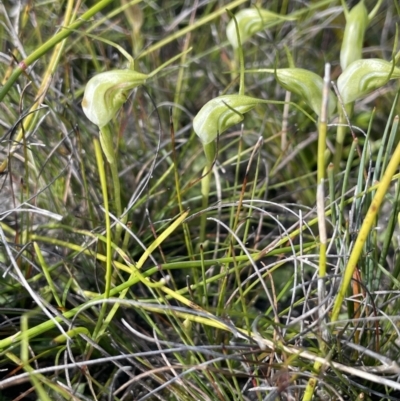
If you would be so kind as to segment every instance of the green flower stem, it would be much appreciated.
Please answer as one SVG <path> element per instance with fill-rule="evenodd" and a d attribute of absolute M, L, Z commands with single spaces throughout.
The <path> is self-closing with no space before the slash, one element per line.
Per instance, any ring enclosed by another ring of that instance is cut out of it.
<path fill-rule="evenodd" d="M 335 151 L 334 158 L 334 173 L 338 173 L 340 169 L 340 164 L 342 156 L 343 150 L 343 145 L 347 129 L 347 123 L 346 118 L 344 112 L 342 108 L 343 106 L 339 104 L 338 106 L 339 114 L 339 120 L 337 128 L 336 137 Z"/>
<path fill-rule="evenodd" d="M 237 38 L 238 46 L 239 68 L 240 66 L 239 85 L 239 95 L 244 95 L 244 57 L 240 34 L 238 23 L 233 13 L 229 10 L 226 11 L 233 20 L 235 25 Z"/>
<path fill-rule="evenodd" d="M 101 0 L 78 18 L 75 22 L 69 25 L 53 36 L 46 42 L 36 50 L 29 55 L 26 59 L 22 60 L 4 85 L 0 90 L 0 101 L 2 101 L 5 96 L 21 74 L 26 70 L 26 68 L 36 61 L 61 41 L 71 35 L 73 31 L 77 29 L 105 7 L 113 1 L 111 0 Z"/>
<path fill-rule="evenodd" d="M 352 143 L 347 161 L 346 166 L 340 197 L 339 212 L 339 230 L 342 230 L 344 228 L 345 214 L 345 195 L 347 191 L 348 187 L 350 174 L 353 160 L 355 155 L 358 144 L 358 138 L 354 138 Z M 339 243 L 337 243 L 338 249 L 340 249 Z"/>
<path fill-rule="evenodd" d="M 325 179 L 325 157 L 327 130 L 327 126 L 329 99 L 330 71 L 330 65 L 326 63 L 323 85 L 320 116 L 318 123 L 318 138 L 317 171 L 317 194 L 316 198 L 319 238 L 319 243 L 318 300 L 320 304 L 318 310 L 320 321 L 320 333 L 319 345 L 321 353 L 325 357 L 329 335 L 325 322 L 326 308 L 323 303 L 326 291 L 325 286 L 326 269 L 327 259 L 326 255 L 327 249 L 326 217 L 325 208 L 325 195 L 324 191 Z M 305 392 L 303 397 L 303 401 L 311 401 L 317 382 L 317 378 L 313 377 L 308 380 Z M 322 366 L 321 362 L 315 361 L 313 368 L 315 372 L 319 372 Z"/>
<path fill-rule="evenodd" d="M 336 225 L 338 218 L 335 199 L 336 199 L 335 194 L 335 178 L 333 168 L 333 162 L 328 165 L 327 171 L 329 187 L 329 191 L 330 205 L 331 216 L 332 226 L 336 226 Z"/>
<path fill-rule="evenodd" d="M 378 185 L 378 189 L 372 201 L 362 225 L 347 264 L 342 282 L 333 307 L 331 318 L 331 322 L 336 322 L 338 319 L 341 307 L 358 261 L 363 249 L 364 244 L 367 239 L 373 223 L 375 220 L 381 204 L 386 194 L 391 181 L 400 163 L 400 142 L 396 148 L 394 153 L 383 176 L 381 181 Z"/>
<path fill-rule="evenodd" d="M 375 16 L 379 10 L 380 7 L 383 1 L 384 0 L 378 0 L 378 1 L 371 12 L 368 15 L 368 16 L 369 21 L 373 21 L 372 20 Z"/>
<path fill-rule="evenodd" d="M 207 215 L 206 210 L 209 204 L 209 197 L 211 177 L 212 172 L 209 165 L 206 165 L 203 171 L 203 177 L 201 181 L 202 208 L 203 212 L 201 216 L 200 233 L 200 243 L 203 244 L 206 238 L 206 233 Z"/>
<path fill-rule="evenodd" d="M 109 211 L 108 193 L 104 163 L 101 150 L 97 139 L 94 139 L 94 145 L 100 180 L 103 196 L 105 215 L 106 239 L 106 264 L 105 285 L 104 298 L 106 299 L 110 297 L 112 274 L 112 249 L 111 226 Z M 99 315 L 92 337 L 96 340 L 100 331 L 103 326 L 103 322 L 106 315 L 107 307 L 107 303 L 103 303 Z"/>
<path fill-rule="evenodd" d="M 189 47 L 189 48 L 180 53 L 169 59 L 164 63 L 159 66 L 154 70 L 150 73 L 147 75 L 148 79 L 152 78 L 153 77 L 166 67 L 184 56 L 192 50 L 192 47 Z"/>
<path fill-rule="evenodd" d="M 114 201 L 116 213 L 116 218 L 121 218 L 122 214 L 122 209 L 121 194 L 119 177 L 118 172 L 117 160 L 116 160 L 113 142 L 113 136 L 109 124 L 108 124 L 100 129 L 100 141 L 102 149 L 105 155 L 110 166 L 111 173 L 112 177 L 112 183 L 114 195 Z M 116 233 L 114 241 L 118 245 L 120 235 L 123 228 L 118 224 L 116 228 Z"/>
<path fill-rule="evenodd" d="M 317 167 L 317 210 L 319 222 L 320 248 L 319 276 L 321 280 L 321 287 L 323 287 L 324 279 L 326 275 L 326 257 L 327 239 L 325 221 L 325 196 L 324 191 L 325 169 L 325 152 L 326 148 L 327 126 L 329 99 L 330 71 L 330 65 L 326 63 L 321 106 L 321 110 L 318 125 L 318 144 Z M 319 290 L 320 299 L 321 303 L 326 294 L 321 294 Z M 321 310 L 324 309 L 321 305 Z"/>
<path fill-rule="evenodd" d="M 203 147 L 206 157 L 207 161 L 207 164 L 209 168 L 212 166 L 215 161 L 216 155 L 216 146 L 215 141 L 214 141 L 207 144 L 204 144 Z"/>
<path fill-rule="evenodd" d="M 204 145 L 204 151 L 207 159 L 207 163 L 203 171 L 203 175 L 201 183 L 202 207 L 203 211 L 208 208 L 209 202 L 209 196 L 211 180 L 212 168 L 215 160 L 216 154 L 216 145 L 214 141 Z M 203 212 L 201 217 L 200 232 L 200 243 L 203 244 L 206 238 L 206 230 L 207 216 L 206 212 Z"/>

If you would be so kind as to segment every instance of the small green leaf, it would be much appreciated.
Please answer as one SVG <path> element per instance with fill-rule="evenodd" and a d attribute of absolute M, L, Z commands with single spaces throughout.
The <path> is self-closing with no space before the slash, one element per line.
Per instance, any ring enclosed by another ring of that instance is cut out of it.
<path fill-rule="evenodd" d="M 295 20 L 295 17 L 283 16 L 267 10 L 258 8 L 248 8 L 239 11 L 235 16 L 238 24 L 241 41 L 243 43 L 247 40 L 254 34 L 262 30 L 267 25 L 272 22 L 279 20 Z M 239 47 L 233 18 L 227 25 L 226 33 L 229 43 L 235 48 Z"/>
<path fill-rule="evenodd" d="M 400 68 L 394 67 L 392 62 L 390 62 L 380 59 L 362 59 L 355 61 L 348 66 L 339 77 L 337 83 L 338 89 L 344 104 L 349 104 L 371 92 L 382 87 L 391 79 L 400 79 Z"/>
<path fill-rule="evenodd" d="M 258 99 L 242 95 L 223 95 L 211 100 L 204 105 L 195 117 L 193 121 L 193 126 L 194 130 L 199 137 L 203 144 L 208 144 L 215 140 L 218 134 L 220 134 L 232 126 L 242 121 L 244 117 L 243 114 L 253 109 L 258 104 L 262 102 Z"/>
<path fill-rule="evenodd" d="M 353 62 L 362 58 L 362 51 L 365 33 L 369 22 L 368 13 L 363 0 L 362 0 L 348 12 L 346 16 L 346 25 L 340 53 L 340 64 L 343 71 Z"/>
<path fill-rule="evenodd" d="M 145 83 L 148 76 L 144 74 L 131 70 L 114 70 L 98 74 L 89 80 L 86 86 L 82 103 L 83 110 L 88 119 L 100 128 L 105 126 L 116 114 L 120 108 L 125 102 L 129 93 L 132 89 Z"/>

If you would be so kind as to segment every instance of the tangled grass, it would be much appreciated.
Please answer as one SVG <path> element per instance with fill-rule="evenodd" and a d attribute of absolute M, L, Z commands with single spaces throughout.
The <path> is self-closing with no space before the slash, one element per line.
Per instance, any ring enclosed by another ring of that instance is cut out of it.
<path fill-rule="evenodd" d="M 278 80 L 277 68 L 301 68 L 323 77 L 327 61 L 332 68 L 325 73 L 325 90 L 341 75 L 340 56 L 346 18 L 341 1 L 258 1 L 256 5 L 276 14 L 258 26 L 251 18 L 248 39 L 236 50 L 227 42 L 226 29 L 232 18 L 227 11 L 237 12 L 251 6 L 245 1 L 120 1 L 77 2 L 69 1 L 1 3 L 1 114 L 0 303 L 0 400 L 71 400 L 399 400 L 399 285 L 398 218 L 399 213 L 398 82 L 394 79 L 357 99 L 349 109 L 340 102 L 330 118 L 317 117 L 308 99 Z M 107 126 L 108 146 L 99 140 L 99 129 L 86 118 L 80 105 L 87 82 L 100 72 L 131 68 L 148 75 L 180 54 L 179 58 L 150 78 L 145 85 L 129 89 L 128 98 Z M 246 96 L 263 100 L 240 116 L 235 105 L 226 109 L 242 123 L 215 130 L 216 138 L 206 153 L 191 124 L 202 106 L 219 95 L 240 93 L 244 87 Z M 398 61 L 396 24 L 400 13 L 397 1 L 384 0 L 370 21 L 362 41 L 362 57 Z M 365 1 L 369 13 L 375 5 Z M 240 50 L 245 58 L 241 67 Z"/>

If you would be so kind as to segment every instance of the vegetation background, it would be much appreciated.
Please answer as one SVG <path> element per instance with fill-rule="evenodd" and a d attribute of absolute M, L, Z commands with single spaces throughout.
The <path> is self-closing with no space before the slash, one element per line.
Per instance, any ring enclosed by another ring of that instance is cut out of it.
<path fill-rule="evenodd" d="M 35 1 L 1 1 L 0 50 L 1 203 L 0 208 L 0 399 L 9 400 L 343 400 L 400 400 L 399 370 L 399 289 L 400 260 L 398 250 L 399 175 L 393 175 L 398 166 L 398 81 L 394 80 L 357 100 L 344 125 L 340 123 L 341 103 L 327 122 L 325 148 L 318 148 L 322 129 L 307 99 L 283 89 L 272 72 L 255 73 L 254 69 L 297 67 L 324 76 L 325 62 L 331 65 L 330 81 L 336 82 L 342 71 L 339 62 L 346 20 L 341 0 L 296 1 L 159 0 Z M 240 124 L 231 126 L 215 140 L 217 155 L 210 166 L 191 123 L 204 104 L 222 94 L 239 93 L 240 52 L 227 42 L 226 29 L 231 17 L 227 10 L 235 13 L 252 5 L 277 13 L 243 43 L 246 95 L 269 102 L 255 105 Z M 135 70 L 147 75 L 176 56 L 180 56 L 129 94 L 126 102 L 108 125 L 116 157 L 114 166 L 102 151 L 98 127 L 87 119 L 80 106 L 87 81 L 100 72 L 132 68 L 123 51 L 133 56 Z M 369 23 L 362 41 L 362 58 L 392 60 L 396 51 L 400 10 L 397 0 L 384 0 Z M 338 129 L 346 125 L 343 149 L 337 167 L 332 165 Z M 317 172 L 324 177 L 325 195 L 317 199 Z M 377 2 L 364 0 L 369 13 Z M 349 287 L 341 285 L 343 276 L 349 276 Z M 275 16 L 295 16 L 290 20 Z"/>

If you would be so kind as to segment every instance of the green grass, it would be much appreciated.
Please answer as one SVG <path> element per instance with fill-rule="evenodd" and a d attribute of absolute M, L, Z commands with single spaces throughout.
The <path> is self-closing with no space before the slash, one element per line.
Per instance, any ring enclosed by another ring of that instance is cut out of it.
<path fill-rule="evenodd" d="M 0 270 L 0 400 L 220 400 L 396 400 L 400 398 L 399 369 L 400 256 L 398 250 L 400 196 L 398 167 L 400 162 L 397 70 L 386 72 L 373 91 L 344 106 L 339 102 L 333 114 L 327 116 L 323 101 L 342 72 L 339 61 L 346 22 L 342 1 L 314 1 L 307 7 L 296 1 L 260 1 L 258 6 L 290 19 L 272 18 L 236 50 L 227 42 L 226 29 L 233 13 L 250 6 L 249 1 L 209 1 L 196 8 L 195 2 L 167 1 L 104 1 L 78 3 L 66 0 L 4 6 L 0 28 L 1 49 Z M 99 72 L 133 68 L 149 77 L 145 84 L 129 89 L 127 100 L 102 131 L 85 117 L 81 104 L 87 82 Z M 362 57 L 399 61 L 396 25 L 400 12 L 397 2 L 387 0 L 371 15 L 362 43 Z M 194 116 L 211 100 L 226 114 L 210 122 L 215 141 L 203 144 L 192 128 Z M 307 69 L 323 78 L 327 61 L 331 66 L 323 94 L 309 90 Z M 301 89 L 300 70 L 291 70 L 287 78 L 281 68 L 300 68 L 306 86 Z M 354 90 L 355 77 L 341 91 Z M 376 2 L 364 1 L 370 14 Z M 134 64 L 124 57 L 124 52 L 134 58 Z M 243 106 L 246 96 L 252 107 Z"/>

